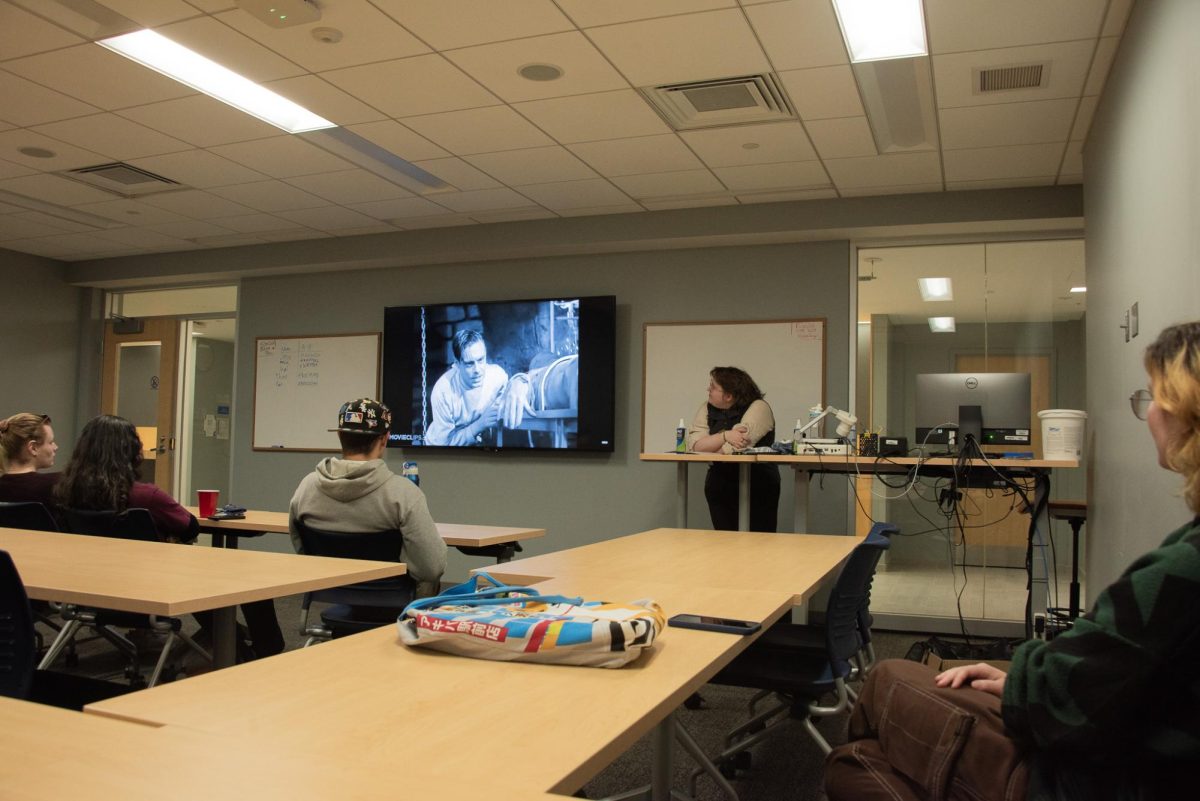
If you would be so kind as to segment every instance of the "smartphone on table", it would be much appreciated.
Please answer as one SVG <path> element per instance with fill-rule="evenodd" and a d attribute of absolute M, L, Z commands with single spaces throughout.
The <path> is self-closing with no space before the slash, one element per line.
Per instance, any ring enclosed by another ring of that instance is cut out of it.
<path fill-rule="evenodd" d="M 754 621 L 690 614 L 677 614 L 668 619 L 669 626 L 744 635 L 754 633 L 760 629 L 760 624 Z"/>

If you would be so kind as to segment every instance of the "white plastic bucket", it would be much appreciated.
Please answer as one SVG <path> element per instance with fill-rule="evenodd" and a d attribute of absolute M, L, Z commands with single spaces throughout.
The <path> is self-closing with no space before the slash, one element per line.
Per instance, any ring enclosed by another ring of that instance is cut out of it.
<path fill-rule="evenodd" d="M 1081 459 L 1083 451 L 1085 427 L 1087 415 L 1085 411 L 1065 409 L 1050 409 L 1038 412 L 1042 427 L 1043 458 L 1047 460 L 1058 460 Z"/>

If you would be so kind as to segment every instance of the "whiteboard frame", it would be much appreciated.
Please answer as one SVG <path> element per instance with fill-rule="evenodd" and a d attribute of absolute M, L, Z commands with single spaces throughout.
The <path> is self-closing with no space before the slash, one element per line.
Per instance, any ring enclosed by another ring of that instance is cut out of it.
<path fill-rule="evenodd" d="M 255 338 L 254 355 L 254 390 L 252 408 L 252 431 L 251 442 L 253 451 L 272 452 L 278 453 L 299 452 L 340 453 L 340 448 L 327 448 L 321 447 L 260 445 L 257 441 L 257 419 L 259 384 L 258 378 L 259 356 L 259 343 L 264 340 L 280 341 L 285 340 L 320 340 L 353 337 L 374 339 L 375 388 L 372 398 L 379 399 L 381 389 L 381 353 L 382 332 L 358 332 L 334 334 L 263 336 Z M 334 414 L 331 409 L 329 420 L 333 419 Z M 345 397 L 342 402 L 351 399 Z"/>
<path fill-rule="evenodd" d="M 812 323 L 820 325 L 819 362 L 820 404 L 824 406 L 826 398 L 826 353 L 828 326 L 828 319 L 824 317 L 753 320 L 674 321 L 656 322 L 647 322 L 643 324 L 641 431 L 641 453 L 648 453 L 647 444 L 647 400 L 650 387 L 649 367 L 651 330 L 655 328 L 680 327 L 706 328 L 712 326 L 743 326 L 749 331 L 755 326 L 769 325 L 773 326 Z M 715 363 L 708 355 L 697 354 L 697 359 L 704 362 L 704 366 L 697 369 L 695 400 L 683 415 L 686 424 L 690 425 L 692 413 L 704 400 L 702 383 Z M 772 409 L 776 415 L 776 439 L 790 439 L 790 428 L 781 433 L 779 415 L 791 406 L 773 405 Z M 777 399 L 773 395 L 768 402 L 799 402 L 800 399 Z M 663 449 L 655 449 L 655 453 Z"/>

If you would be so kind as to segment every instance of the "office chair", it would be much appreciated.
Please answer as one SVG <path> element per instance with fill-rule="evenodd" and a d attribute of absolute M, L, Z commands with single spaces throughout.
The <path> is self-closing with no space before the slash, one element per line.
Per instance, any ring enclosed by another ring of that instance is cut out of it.
<path fill-rule="evenodd" d="M 726 749 L 711 760 L 725 777 L 734 775 L 737 769 L 750 766 L 748 749 L 786 723 L 791 716 L 801 717 L 805 729 L 826 755 L 832 749 L 811 719 L 839 714 L 849 708 L 849 695 L 846 683 L 855 673 L 855 661 L 864 649 L 864 637 L 860 629 L 863 620 L 869 621 L 869 590 L 879 558 L 890 545 L 888 535 L 897 531 L 893 526 L 877 523 L 867 537 L 854 548 L 838 577 L 828 600 L 821 646 L 813 646 L 810 627 L 785 623 L 772 627 L 712 679 L 712 683 L 758 689 L 776 697 L 776 704 L 754 715 L 726 737 Z M 836 697 L 833 705 L 821 706 L 820 700 L 830 692 Z M 691 777 L 693 795 L 700 770 Z"/>
<path fill-rule="evenodd" d="M 59 531 L 58 524 L 45 505 L 39 502 L 0 502 L 0 527 L 55 532 Z M 62 627 L 49 616 L 57 611 L 48 601 L 31 601 L 30 604 L 36 621 L 42 623 L 55 631 L 60 631 Z M 39 652 L 43 646 L 41 633 L 35 630 L 35 637 Z"/>
<path fill-rule="evenodd" d="M 88 677 L 35 669 L 36 654 L 33 617 L 23 582 L 9 554 L 0 550 L 0 695 L 77 710 L 81 710 L 84 705 L 128 692 L 132 688 Z"/>
<path fill-rule="evenodd" d="M 515 541 L 482 546 L 455 546 L 457 550 L 465 555 L 495 558 L 497 564 L 511 561 L 515 553 L 524 551 L 521 544 Z"/>
<path fill-rule="evenodd" d="M 134 687 L 142 683 L 138 649 L 135 643 L 118 632 L 119 628 L 148 630 L 166 639 L 146 687 L 152 687 L 157 684 L 175 644 L 180 641 L 210 662 L 212 657 L 189 636 L 182 632 L 182 621 L 178 618 L 89 607 L 67 604 L 60 613 L 67 623 L 54 641 L 38 667 L 45 670 L 52 664 L 66 645 L 71 642 L 81 627 L 88 626 L 111 643 L 127 658 L 125 673 Z M 120 513 L 110 510 L 84 510 L 64 508 L 62 512 L 68 532 L 78 534 L 153 542 L 159 542 L 156 527 L 148 509 L 132 508 Z"/>
<path fill-rule="evenodd" d="M 302 601 L 301 633 L 307 637 L 304 648 L 316 642 L 348 635 L 394 623 L 403 609 L 415 596 L 415 583 L 409 576 L 403 575 L 306 593 Z M 398 562 L 403 535 L 398 531 L 342 533 L 325 531 L 308 526 L 300 520 L 293 519 L 292 523 L 298 531 L 305 554 L 331 557 Z M 314 601 L 333 604 L 321 612 L 322 625 L 311 624 L 309 620 L 310 605 Z"/>

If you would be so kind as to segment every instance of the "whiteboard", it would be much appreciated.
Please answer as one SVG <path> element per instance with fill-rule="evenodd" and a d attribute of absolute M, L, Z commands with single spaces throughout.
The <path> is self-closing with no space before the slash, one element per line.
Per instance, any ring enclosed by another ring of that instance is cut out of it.
<path fill-rule="evenodd" d="M 364 397 L 378 398 L 380 385 L 380 333 L 306 337 L 261 337 L 256 339 L 253 444 L 254 450 L 307 451 L 341 451 L 337 435 L 327 430 L 334 427 L 340 406 L 347 401 Z"/>
<path fill-rule="evenodd" d="M 807 408 L 825 401 L 824 365 L 825 318 L 810 319 L 736 322 L 646 323 L 644 329 L 642 452 L 666 452 L 674 449 L 676 427 L 681 416 L 689 426 L 699 406 L 706 402 L 709 374 L 714 366 L 735 366 L 749 373 L 764 393 L 776 419 L 776 439 L 790 439 L 796 418 L 807 418 Z"/>

